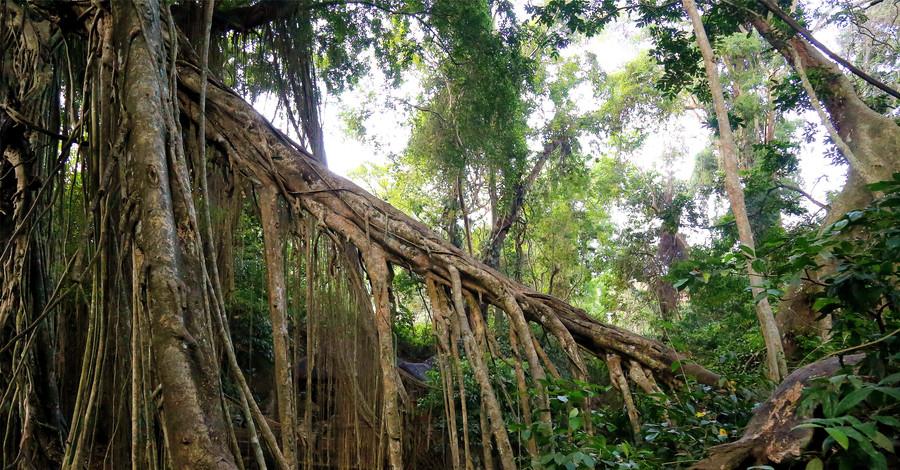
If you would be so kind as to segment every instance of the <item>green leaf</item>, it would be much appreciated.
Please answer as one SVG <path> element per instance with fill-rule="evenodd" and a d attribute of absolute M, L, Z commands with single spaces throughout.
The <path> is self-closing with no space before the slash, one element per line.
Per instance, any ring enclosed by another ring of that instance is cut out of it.
<path fill-rule="evenodd" d="M 591 455 L 587 454 L 582 454 L 581 462 L 588 468 L 594 468 L 596 464 L 595 460 Z"/>
<path fill-rule="evenodd" d="M 849 448 L 849 438 L 844 432 L 837 428 L 825 428 L 826 432 L 837 442 L 842 446 L 845 450 Z"/>
<path fill-rule="evenodd" d="M 867 186 L 871 191 L 878 192 L 884 191 L 891 188 L 897 184 L 896 182 L 892 181 L 882 181 L 871 184 L 867 185 Z"/>
<path fill-rule="evenodd" d="M 900 382 L 900 372 L 889 375 L 889 376 L 886 377 L 879 382 L 879 385 L 891 385 Z"/>
<path fill-rule="evenodd" d="M 577 417 L 579 413 L 579 409 L 577 408 L 572 408 L 569 412 L 568 416 L 569 416 L 570 419 L 573 418 Z"/>
<path fill-rule="evenodd" d="M 872 442 L 889 452 L 893 453 L 894 449 L 893 442 L 886 436 L 880 432 L 876 431 L 872 437 Z"/>
<path fill-rule="evenodd" d="M 813 459 L 808 462 L 805 468 L 805 470 L 823 470 L 824 468 L 824 464 L 822 460 L 817 457 Z"/>
<path fill-rule="evenodd" d="M 680 290 L 682 286 L 683 286 L 689 282 L 691 280 L 688 278 L 682 278 L 673 283 L 673 286 L 676 290 Z"/>
<path fill-rule="evenodd" d="M 813 309 L 817 311 L 821 311 L 825 308 L 834 305 L 840 305 L 839 301 L 833 298 L 829 297 L 821 297 L 815 300 L 813 305 Z"/>
<path fill-rule="evenodd" d="M 875 416 L 874 419 L 879 422 L 885 425 L 896 428 L 900 428 L 900 419 L 892 416 Z"/>
<path fill-rule="evenodd" d="M 836 415 L 842 415 L 853 408 L 868 397 L 874 389 L 867 387 L 855 390 L 843 398 L 838 404 L 834 413 Z"/>
<path fill-rule="evenodd" d="M 876 387 L 875 389 L 882 393 L 891 397 L 895 399 L 900 400 L 900 388 L 884 387 Z"/>
<path fill-rule="evenodd" d="M 751 263 L 751 267 L 757 272 L 764 272 L 765 270 L 765 263 L 760 258 L 756 259 Z"/>

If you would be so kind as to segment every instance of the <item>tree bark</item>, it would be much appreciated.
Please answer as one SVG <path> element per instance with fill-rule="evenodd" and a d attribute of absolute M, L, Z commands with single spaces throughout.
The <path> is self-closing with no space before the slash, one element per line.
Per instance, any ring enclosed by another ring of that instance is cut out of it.
<path fill-rule="evenodd" d="M 493 221 L 492 228 L 481 254 L 481 260 L 487 265 L 495 269 L 500 269 L 500 258 L 505 240 L 515 222 L 520 216 L 528 193 L 547 162 L 555 150 L 564 144 L 558 139 L 545 145 L 537 160 L 528 175 L 522 179 L 514 189 L 512 198 L 508 209 L 502 217 L 495 217 L 492 212 Z M 499 202 L 492 198 L 492 207 Z"/>
<path fill-rule="evenodd" d="M 785 464 L 800 457 L 813 438 L 813 429 L 795 428 L 807 417 L 798 413 L 804 387 L 814 380 L 832 376 L 836 372 L 844 365 L 855 365 L 863 359 L 863 353 L 844 357 L 843 362 L 838 358 L 834 357 L 815 362 L 796 370 L 785 379 L 765 402 L 756 409 L 741 438 L 736 441 L 712 447 L 708 457 L 695 464 L 691 469 L 704 470 L 727 470 L 745 467 L 745 462 L 751 465 L 776 464 Z"/>
<path fill-rule="evenodd" d="M 156 371 L 162 386 L 167 445 L 174 467 L 181 468 L 216 469 L 236 468 L 229 445 L 219 392 L 218 368 L 215 362 L 208 315 L 204 314 L 202 277 L 196 275 L 202 266 L 187 266 L 201 251 L 192 201 L 179 190 L 190 189 L 184 176 L 177 169 L 179 154 L 171 149 L 181 144 L 179 138 L 165 124 L 173 119 L 167 99 L 169 95 L 160 17 L 160 5 L 154 0 L 135 1 L 112 5 L 113 48 L 124 67 L 117 85 L 123 110 L 120 121 L 129 132 L 124 154 L 118 156 L 127 169 L 125 187 L 135 202 L 137 221 L 133 229 L 135 257 L 135 275 L 139 278 L 141 308 L 151 316 L 151 342 Z"/>
<path fill-rule="evenodd" d="M 736 146 L 729 121 L 728 113 L 716 65 L 713 49 L 708 39 L 699 13 L 693 0 L 683 0 L 684 7 L 691 19 L 698 45 L 702 54 L 719 128 L 719 145 L 724 167 L 726 189 L 739 234 L 740 243 L 755 251 L 755 243 L 744 200 L 744 195 L 738 173 Z M 781 339 L 767 295 L 764 290 L 761 276 L 752 268 L 752 261 L 756 258 L 754 253 L 747 258 L 747 270 L 758 319 L 760 324 L 767 351 L 767 366 L 769 379 L 777 383 L 788 374 Z"/>
<path fill-rule="evenodd" d="M 296 409 L 292 373 L 293 365 L 290 354 L 286 288 L 284 269 L 283 242 L 279 202 L 279 198 L 275 188 L 263 187 L 260 191 L 259 206 L 264 239 L 269 306 L 273 343 L 275 385 L 278 405 L 278 412 L 281 428 L 282 451 L 287 465 L 293 469 L 297 463 Z"/>

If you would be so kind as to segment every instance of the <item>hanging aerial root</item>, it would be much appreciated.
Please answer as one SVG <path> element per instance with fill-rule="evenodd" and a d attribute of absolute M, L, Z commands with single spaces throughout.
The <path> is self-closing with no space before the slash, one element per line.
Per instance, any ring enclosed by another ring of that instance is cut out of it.
<path fill-rule="evenodd" d="M 457 390 L 459 394 L 461 423 L 463 431 L 462 435 L 463 443 L 463 461 L 467 470 L 472 470 L 472 462 L 468 429 L 468 402 L 465 384 L 465 377 L 462 369 L 461 356 L 459 350 L 459 344 L 462 335 L 461 330 L 457 316 L 452 310 L 447 310 L 444 316 L 448 320 L 450 335 L 450 355 L 453 371 L 456 381 Z"/>
<path fill-rule="evenodd" d="M 438 365 L 441 379 L 445 413 L 448 424 L 448 431 L 450 444 L 451 462 L 452 468 L 456 470 L 460 469 L 460 460 L 456 420 L 455 401 L 453 396 L 452 375 L 449 356 L 450 352 L 449 320 L 446 310 L 443 306 L 443 301 L 437 297 L 437 290 L 433 278 L 429 277 L 425 279 L 432 310 L 432 322 L 437 342 Z M 439 303 L 436 299 L 441 300 Z"/>
<path fill-rule="evenodd" d="M 632 361 L 628 361 L 628 372 L 629 378 L 643 390 L 646 394 L 658 394 L 663 392 L 653 378 L 652 374 L 646 373 L 639 363 Z"/>
<path fill-rule="evenodd" d="M 376 246 L 369 246 L 363 252 L 364 261 L 372 286 L 375 308 L 375 323 L 378 340 L 378 352 L 382 375 L 383 401 L 383 419 L 385 420 L 388 440 L 388 455 L 392 470 L 402 470 L 402 433 L 398 399 L 402 391 L 403 386 L 396 370 L 391 321 L 391 312 L 388 288 L 389 279 L 387 262 L 381 249 Z"/>
<path fill-rule="evenodd" d="M 488 414 L 490 431 L 494 438 L 500 458 L 501 468 L 506 469 L 515 469 L 514 458 L 498 398 L 490 381 L 489 373 L 484 360 L 485 351 L 478 344 L 470 328 L 466 317 L 461 282 L 458 271 L 450 266 L 451 286 L 454 310 L 460 326 L 464 347 L 474 371 L 475 376 L 480 386 L 482 403 Z M 429 278 L 427 282 L 429 295 L 434 309 L 447 311 L 445 304 L 435 284 L 434 280 Z M 487 429 L 483 429 L 481 433 L 486 433 Z"/>
<path fill-rule="evenodd" d="M 640 435 L 640 429 L 641 427 L 637 409 L 635 405 L 631 391 L 621 365 L 621 358 L 614 354 L 608 354 L 606 358 L 606 362 L 609 372 L 611 383 L 618 389 L 622 396 L 625 406 L 628 418 L 632 428 L 632 433 L 637 440 Z"/>
<path fill-rule="evenodd" d="M 278 194 L 273 187 L 263 186 L 260 190 L 259 205 L 265 250 L 268 298 L 273 340 L 274 372 L 279 418 L 281 425 L 281 440 L 285 461 L 288 466 L 294 467 L 297 461 L 297 440 L 295 419 L 296 413 L 292 371 L 293 367 L 290 354 L 286 289 L 284 268 L 283 241 Z"/>

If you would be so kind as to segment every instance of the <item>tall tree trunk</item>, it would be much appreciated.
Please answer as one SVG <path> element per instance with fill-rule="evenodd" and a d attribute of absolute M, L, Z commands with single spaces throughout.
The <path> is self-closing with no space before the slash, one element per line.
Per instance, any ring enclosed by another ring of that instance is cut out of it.
<path fill-rule="evenodd" d="M 744 195 L 738 173 L 736 147 L 730 124 L 724 96 L 720 82 L 713 50 L 707 36 L 699 13 L 693 0 L 681 1 L 691 20 L 699 48 L 702 54 L 719 128 L 719 147 L 724 165 L 726 189 L 738 230 L 740 243 L 755 251 L 755 243 L 744 200 Z M 778 328 L 763 285 L 763 280 L 751 265 L 756 256 L 752 253 L 747 260 L 747 270 L 758 319 L 760 324 L 767 351 L 767 366 L 769 379 L 777 383 L 787 375 L 787 368 Z"/>
<path fill-rule="evenodd" d="M 260 190 L 259 206 L 264 238 L 267 281 L 267 287 L 273 344 L 275 389 L 277 397 L 279 419 L 281 426 L 281 437 L 282 449 L 286 463 L 292 468 L 297 464 L 297 441 L 295 417 L 296 411 L 292 373 L 293 369 L 289 344 L 289 335 L 285 276 L 284 268 L 283 242 L 278 192 L 276 188 L 265 187 Z"/>
<path fill-rule="evenodd" d="M 197 226 L 180 138 L 173 130 L 173 110 L 168 99 L 170 92 L 160 16 L 161 9 L 157 0 L 136 0 L 112 4 L 112 47 L 124 68 L 116 85 L 122 109 L 119 121 L 128 132 L 120 164 L 126 166 L 124 188 L 135 205 L 136 223 L 133 227 L 135 272 L 140 290 L 141 309 L 149 314 L 151 343 L 155 371 L 161 383 L 166 438 L 173 465 L 177 468 L 217 469 L 237 468 L 229 446 L 219 390 L 219 371 L 214 355 L 209 312 L 203 304 L 205 286 L 202 271 L 202 253 Z"/>

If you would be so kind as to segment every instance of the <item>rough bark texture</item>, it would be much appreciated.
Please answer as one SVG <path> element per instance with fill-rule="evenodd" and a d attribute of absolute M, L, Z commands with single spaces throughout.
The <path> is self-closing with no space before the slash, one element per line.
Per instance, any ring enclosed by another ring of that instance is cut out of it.
<path fill-rule="evenodd" d="M 121 120 L 130 131 L 121 160 L 127 169 L 127 190 L 136 202 L 137 222 L 133 230 L 142 307 L 151 316 L 151 341 L 156 371 L 161 382 L 168 449 L 175 467 L 204 469 L 236 468 L 225 433 L 226 426 L 219 395 L 218 367 L 213 360 L 213 348 L 208 321 L 201 303 L 204 288 L 196 266 L 189 268 L 185 264 L 197 258 L 200 247 L 191 198 L 177 191 L 188 186 L 184 174 L 178 173 L 170 147 L 175 137 L 166 127 L 168 88 L 158 2 L 149 1 L 115 4 L 112 19 L 114 50 L 125 66 L 117 88 L 122 91 L 121 102 L 124 109 Z"/>
<path fill-rule="evenodd" d="M 483 359 L 484 349 L 479 347 L 469 326 L 461 293 L 462 288 L 458 273 L 455 269 L 451 271 L 453 295 L 453 308 L 459 324 L 466 353 L 473 365 L 474 372 L 482 392 L 481 396 L 483 404 L 488 413 L 490 429 L 482 429 L 483 434 L 491 433 L 494 437 L 500 457 L 500 461 L 502 469 L 512 469 L 516 468 L 513 454 L 499 402 L 490 381 L 487 368 Z M 429 280 L 428 285 L 429 296 L 434 309 L 442 311 L 445 316 L 454 314 L 449 312 L 443 299 L 433 281 Z"/>
<path fill-rule="evenodd" d="M 275 188 L 265 187 L 260 190 L 259 206 L 264 238 L 270 317 L 272 328 L 275 386 L 278 404 L 278 414 L 281 427 L 281 438 L 282 450 L 287 466 L 294 467 L 297 462 L 296 409 L 292 373 L 293 365 L 289 348 L 289 339 L 286 288 L 284 270 L 283 241 L 278 195 Z"/>
<path fill-rule="evenodd" d="M 803 388 L 816 378 L 829 377 L 842 367 L 838 358 L 829 358 L 824 360 L 810 364 L 791 373 L 773 393 L 771 397 L 758 408 L 739 440 L 711 448 L 709 457 L 695 464 L 692 468 L 700 470 L 724 470 L 740 468 L 751 465 L 784 464 L 799 457 L 812 439 L 813 429 L 794 429 L 808 417 L 799 415 L 797 411 Z M 843 364 L 854 365 L 863 359 L 862 354 L 843 357 Z"/>
<path fill-rule="evenodd" d="M 282 135 L 237 95 L 212 81 L 204 80 L 201 66 L 173 27 L 165 6 L 154 0 L 110 4 L 69 4 L 35 20 L 76 34 L 87 34 L 86 90 L 76 95 L 92 118 L 90 129 L 76 129 L 91 139 L 78 143 L 93 171 L 85 171 L 85 213 L 95 212 L 82 244 L 99 261 L 81 260 L 79 266 L 92 275 L 75 281 L 90 286 L 93 296 L 88 305 L 76 304 L 72 330 L 87 317 L 88 331 L 65 350 L 85 351 L 80 369 L 65 373 L 69 391 L 78 382 L 75 404 L 66 408 L 77 421 L 69 430 L 68 467 L 77 468 L 96 456 L 103 423 L 115 423 L 104 438 L 119 467 L 127 459 L 135 469 L 167 462 L 178 468 L 237 468 L 241 453 L 231 436 L 218 363 L 225 360 L 240 393 L 239 399 L 259 466 L 265 465 L 253 425 L 257 425 L 270 457 L 280 469 L 291 468 L 267 418 L 262 414 L 238 365 L 231 340 L 219 278 L 212 220 L 204 212 L 220 198 L 202 189 L 205 231 L 199 230 L 189 166 L 182 140 L 185 135 L 195 151 L 205 138 L 226 176 L 218 186 L 237 185 L 238 179 L 266 190 L 267 204 L 282 197 L 296 223 L 304 220 L 309 240 L 325 237 L 337 247 L 321 260 L 306 265 L 306 275 L 318 270 L 317 288 L 332 298 L 305 296 L 322 320 L 346 306 L 371 326 L 371 339 L 364 359 L 368 373 L 380 375 L 361 392 L 352 389 L 332 402 L 357 403 L 349 398 L 363 392 L 367 398 L 353 416 L 360 430 L 373 436 L 370 466 L 416 464 L 405 451 L 404 389 L 394 364 L 390 291 L 393 266 L 403 267 L 436 284 L 434 289 L 452 294 L 454 338 L 462 338 L 468 358 L 476 362 L 491 343 L 478 312 L 482 298 L 509 317 L 517 354 L 522 353 L 530 376 L 516 363 L 522 408 L 539 410 L 542 419 L 550 419 L 540 389 L 545 367 L 557 375 L 533 338 L 531 322 L 540 324 L 557 339 L 572 363 L 568 371 L 581 378 L 586 371 L 579 346 L 603 358 L 609 353 L 664 383 L 676 384 L 683 371 L 708 384 L 717 384 L 719 378 L 660 343 L 605 324 L 554 297 L 542 295 L 508 278 L 439 238 L 431 230 L 326 169 L 319 156 L 308 153 Z M 270 269 L 269 291 L 282 371 L 289 372 L 286 335 L 279 334 L 286 322 L 283 271 Z M 515 465 L 498 408 L 489 404 L 493 392 L 484 371 L 478 373 L 490 426 L 503 468 Z M 265 206 L 266 248 L 270 268 L 281 266 L 274 206 Z M 305 446 L 332 445 L 333 430 L 343 424 L 325 417 L 326 427 L 298 436 Z M 342 365 L 323 353 L 318 363 L 333 372 Z M 201 150 L 193 172 L 210 170 Z M 527 387 L 537 386 L 539 399 L 531 404 Z M 8 193 L 9 172 L 2 172 L 2 195 Z M 354 278 L 352 293 L 347 293 L 341 276 Z M 209 83 L 206 113 L 203 107 L 204 83 Z M 368 274 L 371 291 L 363 285 L 362 269 Z M 294 448 L 283 431 L 285 453 Z M 40 346 L 38 353 L 52 352 L 52 346 Z M 336 390 L 333 381 L 318 391 Z M 281 416 L 282 432 L 291 416 Z M 175 104 L 175 78 L 181 77 Z M 336 343 L 358 345 L 357 338 Z M 294 385 L 282 376 L 279 385 Z M 334 261 L 352 255 L 348 263 Z M 22 393 L 15 400 L 26 406 Z"/>
<path fill-rule="evenodd" d="M 754 251 L 755 245 L 752 229 L 746 210 L 743 191 L 738 173 L 737 151 L 729 120 L 726 103 L 720 82 L 713 50 L 705 32 L 700 15 L 693 0 L 683 0 L 683 4 L 691 19 L 698 44 L 702 54 L 719 128 L 719 145 L 724 167 L 726 189 L 739 234 L 740 243 Z M 768 377 L 774 382 L 778 382 L 787 375 L 787 368 L 781 339 L 767 295 L 763 287 L 763 278 L 752 268 L 753 254 L 747 261 L 747 270 L 758 319 L 761 327 L 767 351 L 767 361 Z"/>

